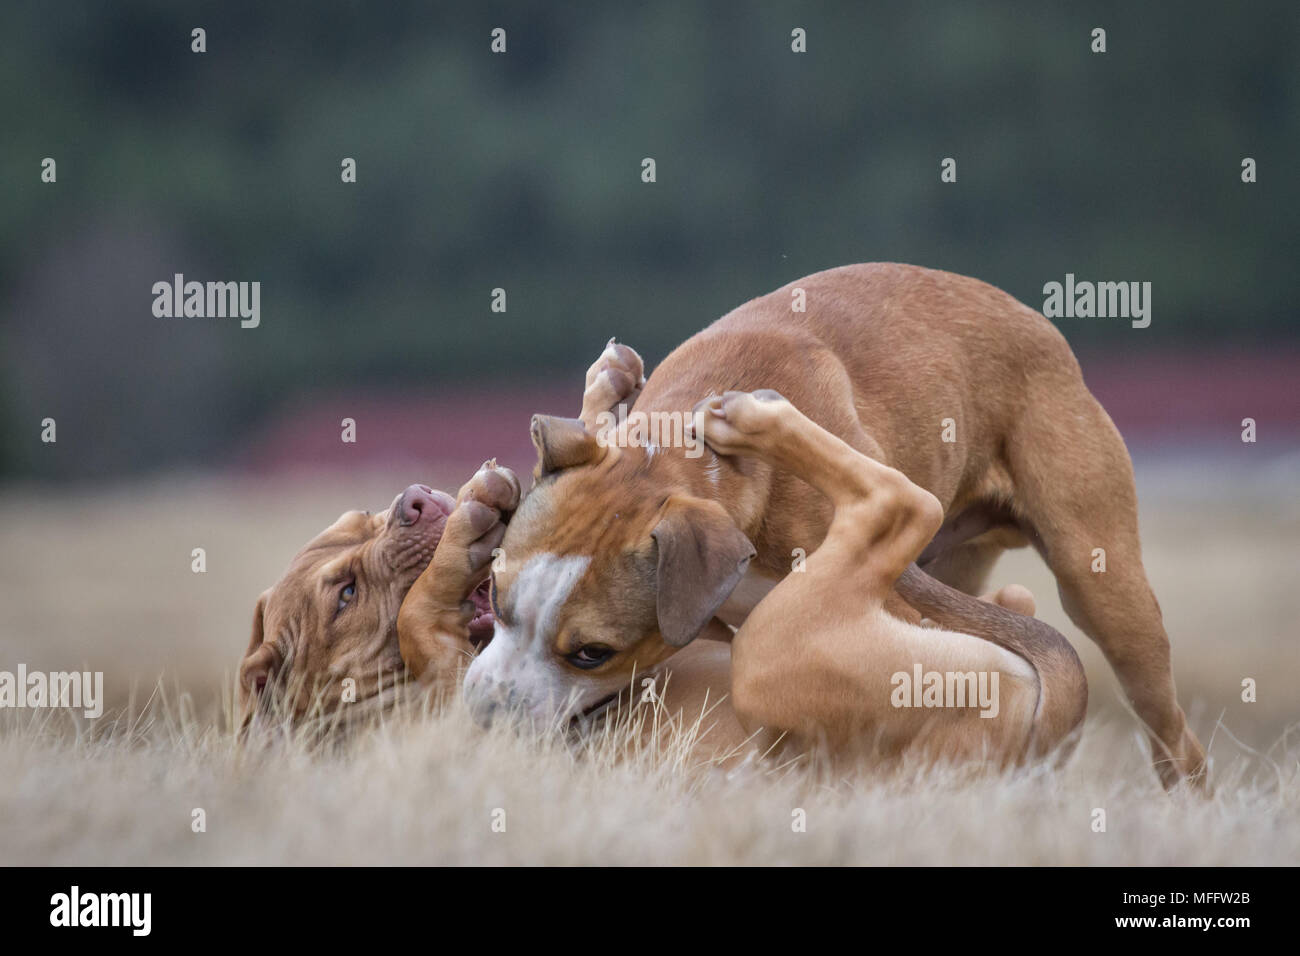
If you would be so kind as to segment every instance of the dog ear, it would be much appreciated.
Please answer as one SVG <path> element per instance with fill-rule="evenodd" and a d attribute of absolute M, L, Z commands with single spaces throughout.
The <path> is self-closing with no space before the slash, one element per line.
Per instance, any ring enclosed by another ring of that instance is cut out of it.
<path fill-rule="evenodd" d="M 685 646 L 697 637 L 738 584 L 756 552 L 751 542 L 718 504 L 698 499 L 672 498 L 652 534 L 658 549 L 657 572 L 657 613 L 660 631 L 666 643 L 675 647 Z"/>
<path fill-rule="evenodd" d="M 542 415 L 534 415 L 531 422 L 530 434 L 539 456 L 536 472 L 537 476 L 549 474 L 563 469 L 596 462 L 603 456 L 605 450 L 594 435 L 586 429 L 581 420 Z"/>
<path fill-rule="evenodd" d="M 269 588 L 261 594 L 256 605 L 253 617 L 251 638 L 245 653 L 245 657 L 251 654 L 262 644 L 264 637 L 264 614 L 270 592 Z"/>
<path fill-rule="evenodd" d="M 244 700 L 261 691 L 273 675 L 281 660 L 278 650 L 271 645 L 264 642 L 265 611 L 270 590 L 261 595 L 257 603 L 254 614 L 250 642 L 240 666 L 238 676 L 240 697 Z"/>

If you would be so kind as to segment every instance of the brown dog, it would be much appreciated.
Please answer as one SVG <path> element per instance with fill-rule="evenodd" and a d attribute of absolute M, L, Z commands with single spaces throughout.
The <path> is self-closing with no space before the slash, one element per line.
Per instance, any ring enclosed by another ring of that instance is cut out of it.
<path fill-rule="evenodd" d="M 459 500 L 420 484 L 409 486 L 384 513 L 348 512 L 310 542 L 295 557 L 281 580 L 261 596 L 255 609 L 251 639 L 238 675 L 243 716 L 251 716 L 256 702 L 271 700 L 268 687 L 281 694 L 287 712 L 298 719 L 312 712 L 330 713 L 343 703 L 385 702 L 385 694 L 408 677 L 398 634 L 399 611 L 412 584 L 422 575 L 433 599 L 422 604 L 425 623 L 438 621 L 434 583 L 459 594 L 453 612 L 457 641 L 441 640 L 450 628 L 431 628 L 417 666 L 424 670 L 436 655 L 439 667 L 428 669 L 455 684 L 459 661 L 466 667 L 477 642 L 490 637 L 493 625 L 485 579 L 492 552 L 505 532 L 500 519 L 518 502 L 519 486 L 512 473 L 488 463 L 460 491 Z"/>
<path fill-rule="evenodd" d="M 1055 573 L 1067 613 L 1102 648 L 1152 737 L 1157 769 L 1165 785 L 1204 775 L 1204 755 L 1176 701 L 1167 637 L 1141 562 L 1132 467 L 1115 426 L 1085 387 L 1077 363 L 1060 333 L 1038 313 L 978 280 L 906 265 L 873 263 L 820 272 L 744 305 L 673 351 L 640 390 L 631 414 L 689 415 L 706 395 L 776 389 L 812 420 L 862 454 L 898 470 L 939 499 L 944 524 L 919 558 L 928 575 L 909 568 L 888 600 L 897 617 L 918 612 L 944 623 L 944 605 L 973 613 L 952 589 L 975 594 L 1003 548 L 1033 543 Z M 833 505 L 793 473 L 754 458 L 719 455 L 629 439 L 628 420 L 610 425 L 609 408 L 585 399 L 581 420 L 535 417 L 533 435 L 540 454 L 536 482 L 509 526 L 495 577 L 497 635 L 467 673 L 465 688 L 470 704 L 483 716 L 502 706 L 562 718 L 600 709 L 637 672 L 656 669 L 715 618 L 738 627 L 801 558 L 817 549 L 831 524 Z M 812 708 L 821 687 L 784 685 L 791 713 Z M 1092 572 L 1093 549 L 1105 549 L 1108 571 Z M 792 636 L 779 651 L 799 655 L 800 640 Z M 791 309 L 806 296 L 807 312 Z"/>

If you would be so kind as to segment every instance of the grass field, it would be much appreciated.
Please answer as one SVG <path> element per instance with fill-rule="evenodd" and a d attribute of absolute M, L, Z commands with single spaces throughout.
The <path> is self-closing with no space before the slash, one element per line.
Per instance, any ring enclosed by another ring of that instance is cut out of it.
<path fill-rule="evenodd" d="M 395 717 L 334 747 L 289 741 L 258 748 L 238 747 L 223 716 L 223 699 L 246 643 L 253 603 L 301 543 L 346 507 L 384 507 L 405 482 L 376 477 L 305 482 L 175 478 L 129 487 L 9 488 L 0 498 L 0 670 L 103 670 L 110 713 L 95 723 L 57 711 L 0 710 L 0 862 L 12 864 L 455 863 L 1286 864 L 1300 861 L 1300 670 L 1296 617 L 1300 504 L 1295 460 L 1253 469 L 1177 461 L 1138 463 L 1146 560 L 1171 635 L 1180 698 L 1212 759 L 1213 798 L 1160 791 L 1138 732 L 1100 655 L 1061 612 L 1049 573 L 1032 553 L 1011 553 L 995 570 L 996 583 L 1024 582 L 1039 599 L 1040 614 L 1076 642 L 1090 674 L 1091 710 L 1079 749 L 1061 773 L 1037 769 L 1002 778 L 830 779 L 811 771 L 747 767 L 729 774 L 662 757 L 616 762 L 599 746 L 584 753 L 475 728 L 456 705 L 443 715 Z M 191 572 L 192 548 L 206 549 L 207 572 Z M 1242 679 L 1258 682 L 1258 702 L 1241 701 Z M 1106 810 L 1106 832 L 1092 831 L 1095 808 Z M 194 809 L 205 811 L 206 833 L 191 830 Z M 806 813 L 806 832 L 792 829 L 796 809 Z M 423 475 L 448 488 L 461 476 Z"/>

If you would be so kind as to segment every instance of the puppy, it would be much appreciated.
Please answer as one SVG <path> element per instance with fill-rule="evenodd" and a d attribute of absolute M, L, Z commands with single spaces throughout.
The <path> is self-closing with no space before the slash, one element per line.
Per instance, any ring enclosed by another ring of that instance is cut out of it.
<path fill-rule="evenodd" d="M 503 540 L 504 562 L 495 575 L 499 613 L 496 639 L 474 663 L 464 687 L 472 709 L 487 719 L 503 704 L 562 719 L 598 708 L 632 673 L 657 668 L 699 636 L 714 617 L 736 628 L 821 543 L 835 508 L 802 479 L 752 456 L 699 455 L 670 428 L 709 394 L 775 389 L 820 427 L 873 461 L 890 466 L 938 500 L 945 520 L 887 599 L 935 619 L 941 607 L 979 593 L 1003 548 L 1034 545 L 1054 573 L 1066 612 L 1103 650 L 1152 739 L 1154 763 L 1164 785 L 1205 784 L 1205 756 L 1176 699 L 1168 637 L 1142 565 L 1132 465 L 1118 431 L 1088 389 L 1065 339 L 1041 314 L 979 280 L 902 264 L 878 263 L 843 267 L 808 276 L 739 307 L 675 349 L 646 380 L 628 414 L 587 403 L 576 421 L 535 415 L 536 479 Z M 1090 557 L 1100 547 L 1107 553 L 1108 573 L 1093 573 Z M 660 423 L 657 442 L 640 438 L 645 423 Z"/>
<path fill-rule="evenodd" d="M 519 485 L 513 474 L 489 461 L 461 490 L 459 500 L 422 484 L 411 485 L 383 512 L 348 511 L 296 554 L 282 578 L 261 595 L 256 605 L 250 642 L 239 670 L 240 714 L 246 719 L 277 696 L 290 716 L 299 719 L 311 713 L 331 713 L 344 703 L 384 702 L 410 674 L 401 654 L 397 622 L 402 603 L 415 581 L 443 553 L 444 562 L 437 569 L 462 596 L 455 609 L 461 637 L 454 645 L 442 645 L 447 655 L 440 663 L 449 680 L 455 680 L 455 658 L 467 663 L 476 643 L 491 637 L 493 622 L 485 576 L 492 551 L 504 530 L 500 518 L 517 504 Z"/>

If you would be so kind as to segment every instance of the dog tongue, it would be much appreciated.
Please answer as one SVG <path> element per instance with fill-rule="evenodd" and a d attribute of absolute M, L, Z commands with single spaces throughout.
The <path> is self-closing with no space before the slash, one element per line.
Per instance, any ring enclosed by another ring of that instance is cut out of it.
<path fill-rule="evenodd" d="M 469 625 L 471 633 L 475 635 L 490 635 L 494 628 L 494 617 L 491 610 L 490 591 L 490 583 L 486 581 L 470 594 L 470 598 L 474 605 L 477 613 Z"/>

